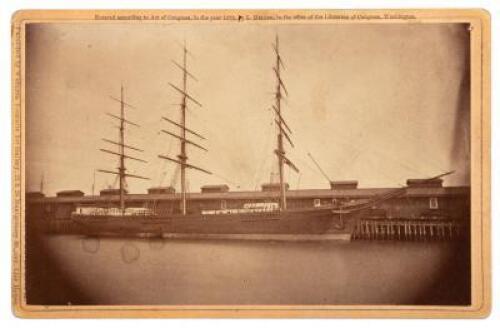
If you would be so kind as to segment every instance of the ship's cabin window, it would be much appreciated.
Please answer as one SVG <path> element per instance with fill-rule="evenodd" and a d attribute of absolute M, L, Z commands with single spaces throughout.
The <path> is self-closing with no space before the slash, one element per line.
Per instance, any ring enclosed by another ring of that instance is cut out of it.
<path fill-rule="evenodd" d="M 222 209 L 226 209 L 227 207 L 227 205 L 226 200 L 221 200 L 220 204 L 220 208 Z"/>
<path fill-rule="evenodd" d="M 321 200 L 319 199 L 314 199 L 314 207 L 320 207 L 321 205 Z"/>
<path fill-rule="evenodd" d="M 438 209 L 439 207 L 438 198 L 436 197 L 431 197 L 429 200 L 429 205 L 430 209 Z"/>
<path fill-rule="evenodd" d="M 337 204 L 338 206 L 338 200 L 335 198 L 333 198 L 332 201 L 332 205 L 336 206 Z"/>

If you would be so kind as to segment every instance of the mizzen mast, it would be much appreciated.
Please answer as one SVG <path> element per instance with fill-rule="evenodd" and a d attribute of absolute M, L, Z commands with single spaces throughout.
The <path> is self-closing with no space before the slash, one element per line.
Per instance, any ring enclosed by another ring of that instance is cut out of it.
<path fill-rule="evenodd" d="M 286 139 L 290 146 L 295 147 L 289 136 L 292 132 L 288 125 L 283 118 L 282 111 L 281 100 L 283 99 L 283 95 L 289 95 L 281 76 L 281 71 L 284 67 L 279 50 L 279 39 L 277 35 L 273 46 L 276 56 L 276 62 L 273 68 L 276 78 L 276 82 L 275 103 L 272 107 L 275 114 L 275 121 L 277 128 L 277 149 L 275 150 L 278 160 L 279 173 L 280 195 L 280 210 L 286 210 L 287 206 L 286 197 L 286 192 L 284 174 L 284 166 L 285 164 L 295 171 L 299 172 L 298 168 L 286 157 L 286 154 L 283 140 Z"/>
<path fill-rule="evenodd" d="M 126 119 L 125 112 L 125 108 L 137 109 L 135 107 L 129 104 L 124 101 L 124 89 L 122 84 L 120 98 L 110 96 L 110 98 L 120 103 L 120 114 L 119 116 L 109 113 L 105 113 L 109 116 L 119 121 L 119 125 L 117 127 L 119 130 L 119 140 L 115 141 L 104 138 L 102 140 L 110 144 L 118 146 L 118 152 L 102 148 L 99 150 L 108 154 L 114 155 L 119 157 L 119 164 L 118 171 L 114 171 L 102 169 L 97 170 L 100 172 L 110 174 L 117 175 L 119 179 L 120 208 L 122 215 L 125 213 L 125 202 L 124 198 L 126 182 L 126 177 L 149 180 L 149 178 L 126 173 L 126 167 L 125 163 L 126 159 L 147 163 L 147 161 L 134 157 L 130 156 L 125 153 L 125 148 L 140 152 L 144 150 L 125 144 L 125 124 L 139 127 L 139 125 Z"/>
<path fill-rule="evenodd" d="M 162 130 L 160 131 L 179 140 L 180 142 L 180 153 L 178 154 L 176 159 L 163 155 L 158 155 L 158 157 L 175 163 L 180 166 L 181 176 L 181 211 L 184 216 L 187 212 L 186 191 L 186 169 L 194 169 L 207 174 L 212 174 L 211 172 L 187 162 L 188 158 L 187 153 L 186 146 L 190 145 L 202 150 L 207 151 L 207 149 L 195 142 L 187 138 L 187 133 L 200 139 L 205 140 L 203 136 L 196 132 L 186 127 L 186 113 L 188 106 L 188 101 L 202 108 L 202 104 L 199 102 L 187 92 L 187 85 L 188 77 L 193 80 L 197 81 L 196 77 L 187 70 L 187 56 L 189 53 L 184 43 L 183 48 L 183 61 L 182 65 L 174 61 L 172 61 L 174 65 L 182 71 L 182 87 L 179 87 L 171 83 L 168 84 L 181 95 L 180 111 L 181 117 L 180 123 L 165 117 L 161 118 L 179 129 L 180 134 L 177 134 L 167 130 Z"/>

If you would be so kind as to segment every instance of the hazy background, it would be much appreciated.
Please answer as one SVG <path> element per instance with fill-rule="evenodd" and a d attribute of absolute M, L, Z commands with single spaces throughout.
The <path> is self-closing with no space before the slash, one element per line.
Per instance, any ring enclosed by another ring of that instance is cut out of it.
<path fill-rule="evenodd" d="M 178 142 L 158 130 L 177 131 L 161 115 L 178 121 L 180 95 L 168 86 L 168 81 L 180 86 L 181 72 L 170 60 L 182 61 L 180 44 L 185 39 L 193 57 L 188 57 L 188 68 L 200 82 L 189 81 L 189 92 L 204 104 L 202 109 L 192 105 L 187 118 L 188 126 L 206 136 L 208 153 L 188 147 L 190 161 L 217 174 L 210 176 L 189 170 L 189 190 L 196 191 L 203 184 L 228 183 L 232 189 L 254 189 L 269 181 L 271 172 L 275 171 L 275 129 L 271 110 L 275 81 L 272 69 L 275 59 L 271 44 L 278 32 L 285 69 L 283 77 L 290 95 L 283 108 L 296 148 L 288 148 L 289 156 L 301 170 L 301 175 L 286 171 L 291 188 L 327 188 L 327 183 L 306 155 L 310 151 L 332 179 L 358 179 L 361 187 L 380 186 L 396 186 L 413 177 L 427 177 L 454 169 L 458 173 L 446 179 L 449 185 L 469 184 L 469 34 L 466 24 L 451 24 L 279 25 L 240 23 L 226 23 L 205 25 L 181 24 L 60 23 L 56 24 L 30 24 L 27 31 L 26 138 L 27 191 L 38 190 L 43 174 L 45 194 L 53 194 L 60 189 L 80 189 L 90 194 L 95 168 L 112 169 L 118 165 L 116 157 L 100 152 L 99 148 L 114 149 L 104 143 L 101 138 L 117 140 L 116 122 L 104 113 L 119 114 L 119 104 L 110 99 L 109 94 L 119 98 L 120 84 L 124 84 L 126 101 L 139 108 L 126 111 L 128 118 L 142 126 L 128 128 L 126 143 L 147 150 L 140 157 L 149 160 L 148 164 L 127 161 L 128 172 L 149 176 L 152 181 L 128 180 L 130 191 L 140 193 L 150 186 L 169 185 L 176 166 L 157 158 L 157 154 L 178 154 Z M 114 176 L 96 173 L 96 191 L 114 182 Z"/>

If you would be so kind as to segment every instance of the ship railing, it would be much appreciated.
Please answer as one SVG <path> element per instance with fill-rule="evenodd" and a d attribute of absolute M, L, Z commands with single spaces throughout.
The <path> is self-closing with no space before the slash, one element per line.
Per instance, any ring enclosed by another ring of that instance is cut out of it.
<path fill-rule="evenodd" d="M 228 209 L 206 210 L 202 210 L 201 213 L 203 215 L 219 215 L 238 214 L 242 214 L 263 213 L 275 213 L 279 212 L 279 209 L 273 208 L 239 208 L 235 209 Z"/>
<path fill-rule="evenodd" d="M 154 211 L 146 208 L 127 208 L 123 213 L 121 209 L 115 208 L 77 208 L 73 213 L 72 211 L 72 216 L 91 216 L 95 217 L 102 216 L 147 216 L 154 215 Z"/>

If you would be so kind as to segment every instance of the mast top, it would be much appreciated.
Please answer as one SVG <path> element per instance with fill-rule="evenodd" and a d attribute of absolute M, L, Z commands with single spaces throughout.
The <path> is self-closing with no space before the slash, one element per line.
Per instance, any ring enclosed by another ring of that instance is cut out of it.
<path fill-rule="evenodd" d="M 285 96 L 288 96 L 288 91 L 281 77 L 281 68 L 285 68 L 284 67 L 279 50 L 279 37 L 276 33 L 275 43 L 272 45 L 276 55 L 276 63 L 273 69 L 276 79 L 275 104 L 271 107 L 274 109 L 275 117 L 274 121 L 275 121 L 277 128 L 277 149 L 274 151 L 278 159 L 279 173 L 280 201 L 280 210 L 286 210 L 287 205 L 286 200 L 286 184 L 284 176 L 284 166 L 286 165 L 296 172 L 300 171 L 291 160 L 287 158 L 283 139 L 285 138 L 292 147 L 295 147 L 289 135 L 289 132 L 291 135 L 291 129 L 285 121 L 283 117 L 281 102 L 284 91 Z"/>
<path fill-rule="evenodd" d="M 186 169 L 193 169 L 208 174 L 212 174 L 212 173 L 198 166 L 188 163 L 187 148 L 186 146 L 193 146 L 202 150 L 207 151 L 207 149 L 201 145 L 187 138 L 186 134 L 188 133 L 202 140 L 206 140 L 203 136 L 192 129 L 187 127 L 186 116 L 187 102 L 193 103 L 200 107 L 203 107 L 201 103 L 188 93 L 187 88 L 188 77 L 194 81 L 198 81 L 196 77 L 187 68 L 187 54 L 191 55 L 186 46 L 186 42 L 184 39 L 184 43 L 182 46 L 183 52 L 182 65 L 173 60 L 172 61 L 175 66 L 181 70 L 182 74 L 182 79 L 180 87 L 174 84 L 169 82 L 170 87 L 171 87 L 181 95 L 180 112 L 181 115 L 180 122 L 164 117 L 163 119 L 179 129 L 179 133 L 175 133 L 163 129 L 160 131 L 180 141 L 180 150 L 176 158 L 164 155 L 158 155 L 159 158 L 170 161 L 178 165 L 181 175 L 181 211 L 183 215 L 187 215 L 187 208 L 186 191 L 187 187 L 186 178 Z"/>

